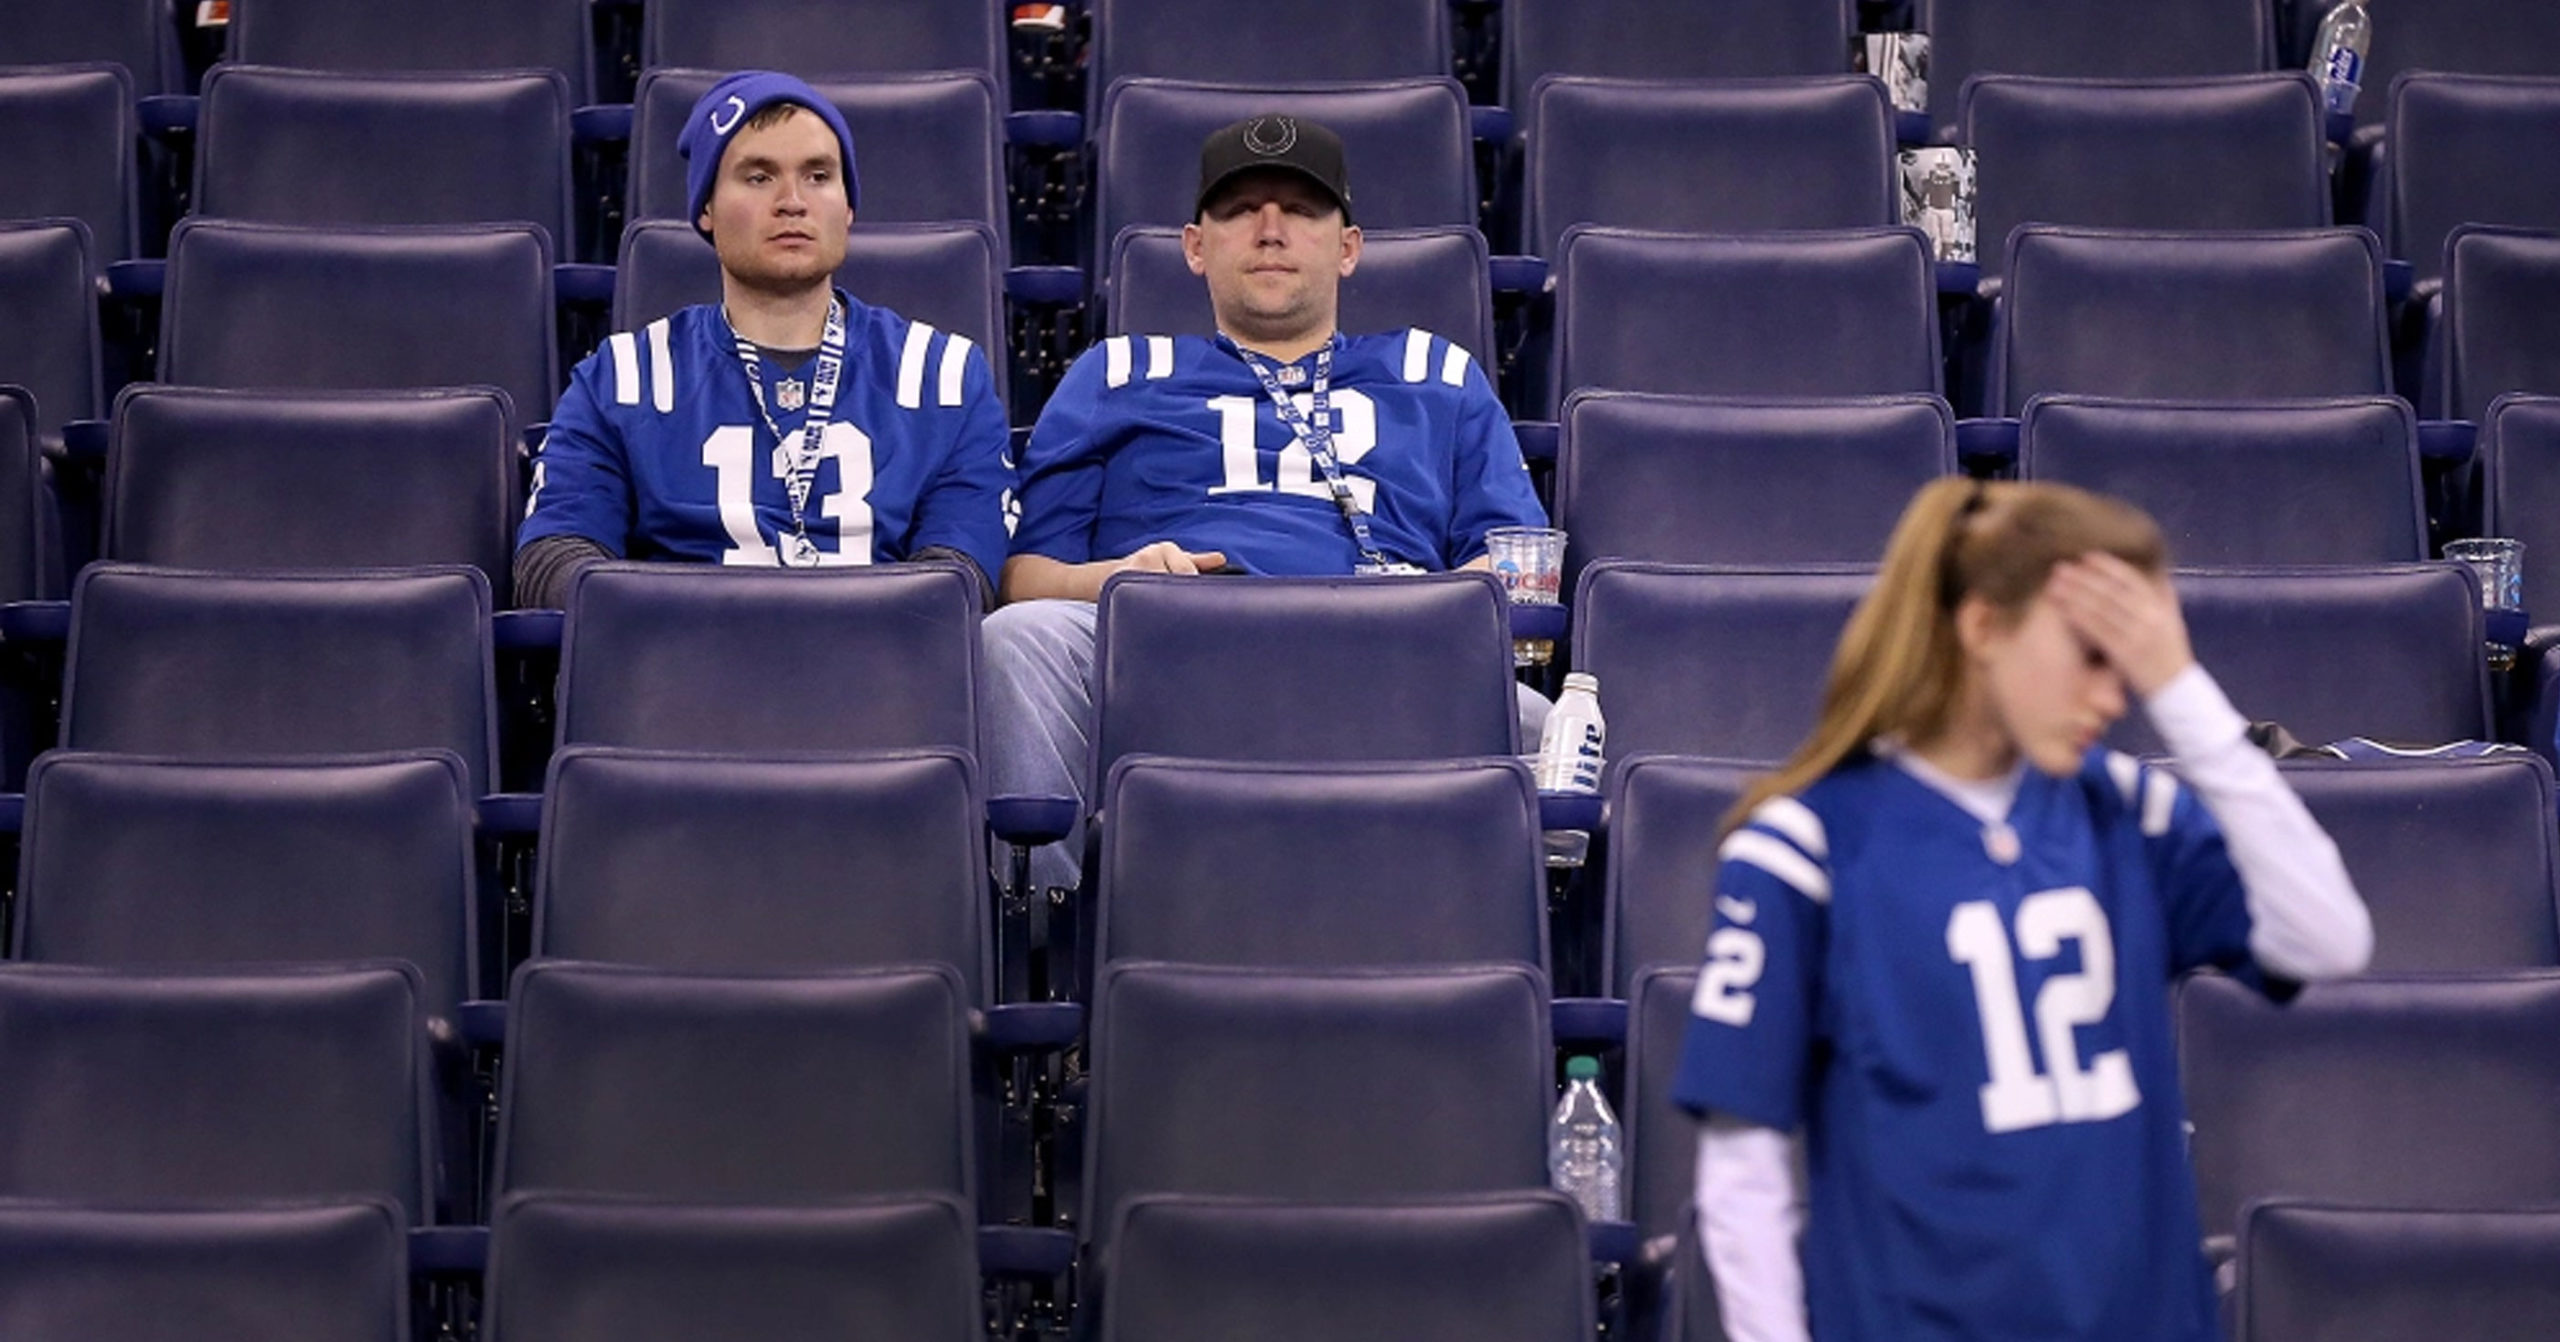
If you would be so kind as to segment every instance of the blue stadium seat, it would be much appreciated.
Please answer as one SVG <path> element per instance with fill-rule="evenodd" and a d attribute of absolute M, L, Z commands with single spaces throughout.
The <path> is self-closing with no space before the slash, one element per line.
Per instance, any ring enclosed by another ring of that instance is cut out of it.
<path fill-rule="evenodd" d="M 1555 261 L 1553 402 L 1584 388 L 1708 395 L 1837 396 L 1939 392 L 1941 382 L 1935 278 L 1926 240 L 1919 230 L 1901 227 L 1787 234 L 1694 235 L 1576 226 L 1565 231 Z"/>
<path fill-rule="evenodd" d="M 2306 74 L 2292 73 L 2172 79 L 2104 80 L 1980 75 L 1964 86 L 1958 108 L 1959 135 L 1978 155 L 1980 188 L 1976 217 L 1981 256 L 1992 274 L 2005 259 L 2003 243 L 2020 223 L 2170 230 L 2260 230 L 2322 227 L 2330 223 L 2330 186 L 2319 94 Z"/>
<path fill-rule="evenodd" d="M 1098 881 L 1102 959 L 1175 961 L 1279 968 L 1508 962 L 1546 968 L 1547 918 L 1536 789 L 1526 767 L 1514 758 L 1394 765 L 1276 765 L 1131 756 L 1115 765 L 1102 795 Z"/>
<path fill-rule="evenodd" d="M 2161 524 L 2175 562 L 2185 566 L 2412 562 L 2428 557 L 2415 421 L 2406 402 L 2392 395 L 2280 402 L 2162 402 L 2045 394 L 2029 401 L 2021 423 L 2021 478 L 2068 483 L 2120 497 L 2145 509 Z"/>
<path fill-rule="evenodd" d="M 138 255 L 136 180 L 137 136 L 133 76 L 122 67 L 106 63 L 39 67 L 0 67 L 0 159 L 11 167 L 0 179 L 0 219 L 78 218 L 87 225 L 97 250 L 91 262 L 100 267 Z"/>
<path fill-rule="evenodd" d="M 713 70 L 774 69 L 809 78 L 885 73 L 959 70 L 987 72 L 1001 90 L 1007 82 L 1007 37 L 1003 11 L 988 5 L 953 6 L 946 0 L 652 0 L 643 13 L 641 68 L 681 67 Z"/>
<path fill-rule="evenodd" d="M 131 72 L 135 90 L 144 96 L 185 94 L 187 73 L 169 0 L 34 0 L 10 5 L 6 17 L 10 39 L 8 59 L 10 64 L 116 63 Z"/>
<path fill-rule="evenodd" d="M 1930 116 L 1941 128 L 1952 124 L 1965 81 L 1974 74 L 2016 74 L 2087 78 L 2139 78 L 2253 73 L 2271 68 L 2275 49 L 2269 6 L 2260 0 L 2166 0 L 2134 7 L 2079 3 L 2058 6 L 2046 0 L 1919 0 L 1919 27 L 1932 37 L 1929 74 Z"/>
<path fill-rule="evenodd" d="M 1623 756 L 1608 778 L 1610 852 L 1606 870 L 1605 982 L 1609 994 L 1634 1000 L 1639 979 L 1648 969 L 1694 970 L 1701 961 L 1712 920 L 1708 876 L 1717 869 L 1723 819 L 1763 765 L 1690 756 L 1656 754 Z"/>
<path fill-rule="evenodd" d="M 1781 80 L 1659 81 L 1553 76 L 1539 80 L 1521 112 L 1526 151 L 1524 198 L 1526 246 L 1536 255 L 1553 256 L 1563 230 L 1575 224 L 1726 233 L 1882 226 L 1899 222 L 1893 111 L 1881 82 L 1870 76 L 1842 74 Z M 1646 4 L 1644 13 L 1680 14 L 1710 7 Z M 1594 19 L 1577 17 L 1577 25 L 1604 32 Z M 1639 21 L 1609 34 L 1621 40 Z"/>
<path fill-rule="evenodd" d="M 1628 988 L 1628 1065 L 1624 1119 L 1626 1163 L 1624 1185 L 1629 1218 L 1647 1241 L 1678 1237 L 1691 1218 L 1698 1150 L 1698 1122 L 1672 1099 L 1671 1091 L 1679 1069 L 1697 977 L 1696 965 L 1682 967 L 1662 966 L 1640 972 Z"/>
<path fill-rule="evenodd" d="M 1445 75 L 1453 64 L 1450 8 L 1439 0 L 1312 0 L 1284 7 L 1236 7 L 1219 0 L 1094 0 L 1087 67 L 1088 91 L 1097 98 L 1107 98 L 1122 79 L 1161 78 L 1232 84 L 1265 84 L 1275 81 L 1381 81 Z M 1362 162 L 1353 140 L 1353 183 L 1357 192 Z"/>
<path fill-rule="evenodd" d="M 425 1010 L 449 1017 L 462 1000 L 477 997 L 473 794 L 461 760 L 447 751 L 234 763 L 71 752 L 49 752 L 31 768 L 19 866 L 14 955 L 28 961 L 100 965 L 204 965 L 397 959 L 421 972 Z"/>
<path fill-rule="evenodd" d="M 1555 523 L 1570 534 L 1565 583 L 1570 592 L 1581 570 L 1600 558 L 1626 558 L 1683 563 L 1778 564 L 1874 561 L 1914 490 L 1957 469 L 1954 420 L 1945 402 L 1929 394 L 1823 399 L 1710 398 L 1584 391 L 1565 403 L 1555 488 Z"/>
<path fill-rule="evenodd" d="M 2440 277 L 2447 239 L 2460 224 L 2477 223 L 2560 230 L 2560 184 L 2544 169 L 2548 147 L 2560 138 L 2560 84 L 2545 66 L 2533 77 L 2415 73 L 2402 75 L 2390 87 L 2384 233 L 2391 256 L 2411 263 L 2420 282 Z"/>
<path fill-rule="evenodd" d="M 551 279 L 552 252 L 544 231 L 529 224 L 318 229 L 189 217 L 172 230 L 159 351 L 161 381 L 198 386 L 331 389 L 495 386 L 506 391 L 523 423 L 547 421 L 559 383 Z"/>
<path fill-rule="evenodd" d="M 33 397 L 34 422 L 39 439 L 59 443 L 65 422 L 102 418 L 105 409 L 93 241 L 86 226 L 74 218 L 0 223 L 0 308 L 11 315 L 0 327 L 0 382 L 21 387 Z"/>
<path fill-rule="evenodd" d="M 87 567 L 74 585 L 62 707 L 63 748 L 213 759 L 443 748 L 462 759 L 474 796 L 489 791 L 496 742 L 489 587 L 477 569 L 457 568 L 328 573 L 301 571 L 248 575 L 106 563 Z"/>
<path fill-rule="evenodd" d="M 34 398 L 21 387 L 0 386 L 0 602 L 49 599 L 59 597 L 62 564 L 49 527 Z"/>
<path fill-rule="evenodd" d="M 2414 1337 L 2525 1338 L 2560 1333 L 2560 1298 L 2549 1287 L 2560 1275 L 2560 1213 L 2545 1209 L 2442 1211 L 2393 1210 L 2281 1199 L 2257 1204 L 2242 1214 L 2237 1338 L 2244 1342 L 2379 1342 Z"/>
<path fill-rule="evenodd" d="M 0 1197 L 168 1208 L 263 1201 L 376 1198 L 404 1209 L 408 1224 L 424 1224 L 433 1135 L 423 1119 L 428 1069 L 417 972 L 406 965 L 383 963 L 232 971 L 120 971 L 23 964 L 0 965 L 0 1056 L 8 1060 L 11 1084 L 0 1090 Z"/>
<path fill-rule="evenodd" d="M 2480 454 L 2484 464 L 2485 534 L 2524 540 L 2524 588 L 2529 610 L 2534 602 L 2547 608 L 2560 599 L 2560 528 L 2552 525 L 2560 520 L 2560 397 L 2515 392 L 2493 400 L 2481 421 Z"/>
<path fill-rule="evenodd" d="M 104 557 L 138 563 L 204 569 L 313 568 L 469 564 L 481 570 L 496 595 L 508 591 L 514 527 L 520 513 L 517 427 L 505 394 L 491 388 L 368 392 L 255 392 L 138 384 L 117 399 L 107 465 L 101 547 Z"/>
<path fill-rule="evenodd" d="M 2466 224 L 2453 230 L 2446 244 L 2442 331 L 2444 383 L 2441 408 L 2448 417 L 2478 421 L 2497 397 L 2508 392 L 2560 393 L 2560 233 Z"/>
<path fill-rule="evenodd" d="M 550 70 L 503 73 L 351 73 L 223 63 L 204 78 L 192 206 L 199 216 L 282 224 L 327 226 L 528 223 L 545 230 L 554 256 L 566 257 L 574 240 L 570 138 L 571 87 L 563 74 Z"/>
<path fill-rule="evenodd" d="M 1507 0 L 1502 7 L 1502 102 L 1516 111 L 1528 105 L 1536 82 L 1549 74 L 1678 79 L 1819 76 L 1848 70 L 1855 16 L 1848 0 L 1708 0 L 1704 3 L 1666 4 L 1653 0 Z"/>
<path fill-rule="evenodd" d="M 388 72 L 554 70 L 566 77 L 578 102 L 592 101 L 595 84 L 594 42 L 589 7 L 578 0 L 462 0 L 419 9 L 336 4 L 335 0 L 236 0 L 229 28 L 227 57 L 237 62 L 315 70 Z M 400 142 L 378 143 L 373 152 L 381 153 Z"/>
<path fill-rule="evenodd" d="M 1422 229 L 1363 229 L 1363 249 L 1357 271 L 1340 285 L 1340 329 L 1361 334 L 1415 327 L 1445 336 L 1466 349 L 1482 367 L 1497 350 L 1488 253 L 1483 236 L 1471 227 L 1454 225 Z M 1216 334 L 1206 283 L 1188 270 L 1181 247 L 1179 227 L 1133 226 L 1122 230 L 1113 246 L 1108 272 L 1114 276 L 1104 320 L 1104 334 Z"/>
<path fill-rule="evenodd" d="M 2428 0 L 2427 4 L 2394 11 L 2386 36 L 2375 39 L 2366 61 L 2356 113 L 2358 122 L 2367 128 L 2384 125 L 2389 113 L 2388 94 L 2404 72 L 2435 71 L 2490 75 L 2546 76 L 2560 69 L 2560 11 L 2538 0 Z M 2298 0 L 2293 7 L 2300 53 L 2307 55 L 2313 33 L 2331 5 L 2330 0 Z"/>
<path fill-rule="evenodd" d="M 1135 1198 L 1124 1205 L 1113 1239 L 1115 1255 L 1097 1336 L 1103 1342 L 1179 1342 L 1212 1337 L 1229 1342 L 1274 1342 L 1310 1338 L 1395 1338 L 1407 1342 L 1528 1342 L 1589 1336 L 1595 1326 L 1589 1262 L 1579 1217 L 1570 1201 L 1552 1192 L 1526 1191 L 1479 1197 L 1351 1207 L 1167 1196 Z"/>
<path fill-rule="evenodd" d="M 405 1228 L 398 1207 L 382 1201 L 346 1201 L 304 1206 L 152 1211 L 49 1205 L 0 1205 L 0 1335 L 32 1342 L 77 1338 L 135 1340 L 188 1337 L 296 1342 L 410 1342 Z"/>
<path fill-rule="evenodd" d="M 2010 234 L 1991 399 L 2001 415 L 2018 415 L 2032 396 L 2053 392 L 2149 399 L 2217 400 L 2380 395 L 2391 391 L 2379 243 L 2361 228 L 2195 234 L 2028 224 Z"/>
<path fill-rule="evenodd" d="M 492 1220 L 490 1270 L 480 1333 L 489 1342 L 689 1342 L 708 1337 L 752 1337 L 768 1342 L 808 1342 L 866 1336 L 926 1342 L 981 1342 L 985 1335 L 971 1219 L 956 1199 L 918 1196 L 845 1201 L 822 1207 L 712 1207 L 550 1194 L 518 1194 L 503 1201 Z"/>

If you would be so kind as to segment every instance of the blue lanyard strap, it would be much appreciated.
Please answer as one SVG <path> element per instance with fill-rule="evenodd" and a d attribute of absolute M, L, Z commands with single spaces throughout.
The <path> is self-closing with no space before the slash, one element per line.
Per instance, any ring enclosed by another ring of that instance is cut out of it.
<path fill-rule="evenodd" d="M 840 299 L 830 296 L 798 450 L 791 450 L 767 402 L 762 379 L 760 357 L 753 344 L 730 327 L 737 352 L 757 413 L 774 442 L 776 473 L 784 479 L 792 516 L 793 535 L 777 538 L 777 560 L 786 567 L 812 567 L 819 561 L 817 545 L 807 534 L 805 510 L 824 451 L 825 434 L 839 390 L 847 339 L 845 313 Z"/>
<path fill-rule="evenodd" d="M 1333 350 L 1330 340 L 1316 351 L 1307 411 L 1302 413 L 1281 384 L 1275 371 L 1264 359 L 1221 334 L 1218 342 L 1234 352 L 1256 376 L 1274 407 L 1280 422 L 1300 441 L 1323 474 L 1334 503 L 1345 520 L 1364 563 L 1384 570 L 1391 564 L 1374 543 L 1368 511 L 1361 507 L 1347 482 L 1332 445 L 1329 392 Z"/>

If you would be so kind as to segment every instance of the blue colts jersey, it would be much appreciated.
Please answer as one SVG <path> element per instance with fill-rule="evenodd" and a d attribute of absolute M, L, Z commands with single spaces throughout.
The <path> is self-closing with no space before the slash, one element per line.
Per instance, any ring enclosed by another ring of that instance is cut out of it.
<path fill-rule="evenodd" d="M 576 369 L 537 461 L 534 490 L 518 545 L 551 535 L 583 536 L 624 557 L 755 566 L 778 565 L 777 544 L 797 533 L 777 443 L 754 401 L 733 334 L 716 305 L 695 305 L 632 332 L 617 333 Z M 837 295 L 845 305 L 847 349 L 840 387 L 801 518 L 824 566 L 900 561 L 936 545 L 969 555 L 992 582 L 1006 553 L 1007 425 L 985 358 L 967 338 Z M 763 358 L 767 403 L 790 451 L 798 451 L 808 407 L 779 385 L 787 376 L 807 385 L 811 370 L 778 368 Z"/>
<path fill-rule="evenodd" d="M 1041 416 L 1024 454 L 1014 550 L 1071 563 L 1122 557 L 1157 540 L 1225 554 L 1231 567 L 1259 574 L 1346 574 L 1361 557 L 1321 469 L 1279 416 L 1260 380 L 1229 346 L 1196 336 L 1118 336 L 1080 356 Z M 1327 425 L 1347 486 L 1370 513 L 1374 541 L 1386 557 L 1433 570 L 1453 569 L 1483 553 L 1483 533 L 1492 526 L 1546 524 L 1510 425 L 1484 374 L 1462 348 L 1416 328 L 1391 334 L 1334 338 Z M 1278 371 L 1302 414 L 1311 406 L 1312 355 Z"/>
<path fill-rule="evenodd" d="M 2088 1342 L 2201 1342 L 2219 1335 L 2186 1150 L 2168 996 L 2176 974 L 2210 965 L 2256 980 L 2242 886 L 2210 815 L 2166 773 L 2095 750 L 2075 778 L 2026 772 L 2006 826 L 1989 826 L 1889 760 L 1858 756 L 1802 792 L 1766 802 L 1722 846 L 1714 918 L 1674 1094 L 1684 1106 L 1805 1134 L 1811 1196 L 1803 1252 L 1812 1335 L 1823 1342 L 2059 1338 Z"/>

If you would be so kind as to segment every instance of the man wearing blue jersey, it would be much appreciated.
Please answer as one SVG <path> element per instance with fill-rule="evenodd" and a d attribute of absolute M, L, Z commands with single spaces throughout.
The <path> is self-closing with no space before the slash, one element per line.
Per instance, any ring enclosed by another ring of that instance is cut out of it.
<path fill-rule="evenodd" d="M 987 595 L 1004 556 L 1007 425 L 986 360 L 968 339 L 860 302 L 832 286 L 858 202 L 853 147 L 840 113 L 801 80 L 772 72 L 743 72 L 719 81 L 693 108 L 679 139 L 696 227 L 713 245 L 721 265 L 722 302 L 686 307 L 637 331 L 616 334 L 575 370 L 540 455 L 514 567 L 519 604 L 558 607 L 577 568 L 612 557 L 802 569 L 941 557 L 970 566 Z"/>
<path fill-rule="evenodd" d="M 1087 784 L 1095 596 L 1113 572 L 1327 575 L 1482 567 L 1488 528 L 1545 523 L 1509 422 L 1484 372 L 1462 347 L 1421 329 L 1352 337 L 1337 331 L 1338 291 L 1362 253 L 1340 139 L 1304 119 L 1271 114 L 1217 130 L 1204 143 L 1194 219 L 1182 232 L 1186 261 L 1207 284 L 1217 336 L 1122 335 L 1107 340 L 1074 363 L 1037 424 L 1021 463 L 1020 516 L 1001 582 L 1006 602 L 986 623 L 990 783 L 996 792 L 1081 796 Z M 1044 884 L 1072 884 L 1073 861 L 1054 848 L 1036 863 Z"/>

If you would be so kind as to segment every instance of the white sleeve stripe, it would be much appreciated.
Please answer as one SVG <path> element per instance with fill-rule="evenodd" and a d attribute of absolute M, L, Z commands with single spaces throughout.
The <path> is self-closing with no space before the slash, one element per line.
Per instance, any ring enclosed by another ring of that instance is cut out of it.
<path fill-rule="evenodd" d="M 968 354 L 974 344 L 966 337 L 957 333 L 950 333 L 947 337 L 939 367 L 938 404 L 944 407 L 955 407 L 962 403 Z"/>
<path fill-rule="evenodd" d="M 626 331 L 614 334 L 606 342 L 612 362 L 615 404 L 636 407 L 640 402 L 640 381 L 638 348 L 635 334 Z"/>
<path fill-rule="evenodd" d="M 1171 336 L 1149 336 L 1147 340 L 1148 363 L 1146 375 L 1148 379 L 1160 379 L 1170 376 L 1173 370 L 1174 344 Z"/>
<path fill-rule="evenodd" d="M 928 347 L 935 330 L 930 324 L 911 320 L 901 353 L 897 377 L 896 400 L 901 409 L 915 409 L 920 407 L 925 363 Z"/>
<path fill-rule="evenodd" d="M 668 318 L 661 318 L 646 327 L 650 340 L 651 386 L 654 408 L 661 413 L 672 413 L 675 405 L 673 361 L 670 350 L 670 323 Z"/>
<path fill-rule="evenodd" d="M 1128 336 L 1115 336 L 1104 341 L 1106 365 L 1106 385 L 1111 388 L 1120 388 L 1130 381 L 1133 350 Z"/>
<path fill-rule="evenodd" d="M 1814 858 L 1827 858 L 1827 836 L 1821 819 L 1794 797 L 1777 796 L 1763 802 L 1751 813 L 1751 820 L 1778 832 Z"/>
<path fill-rule="evenodd" d="M 2139 831 L 2146 837 L 2160 837 L 2168 832 L 2177 792 L 2176 782 L 2164 772 L 2150 769 L 2146 774 Z"/>
<path fill-rule="evenodd" d="M 1419 328 L 1408 329 L 1402 369 L 1403 380 L 1410 383 L 1422 382 L 1427 375 L 1429 348 L 1432 338 L 1429 332 Z"/>
<path fill-rule="evenodd" d="M 1828 877 L 1820 867 L 1790 846 L 1767 834 L 1745 829 L 1730 834 L 1719 848 L 1719 860 L 1739 861 L 1761 869 L 1817 903 L 1827 903 L 1831 893 Z"/>
<path fill-rule="evenodd" d="M 2118 788 L 2123 801 L 2129 806 L 2137 803 L 2141 766 L 2131 757 L 2119 752 L 2109 751 L 2106 757 L 2107 770 Z"/>
<path fill-rule="evenodd" d="M 1451 342 L 1447 347 L 1441 370 L 1440 380 L 1447 385 L 1460 386 L 1464 384 L 1466 368 L 1470 358 L 1465 350 Z"/>

